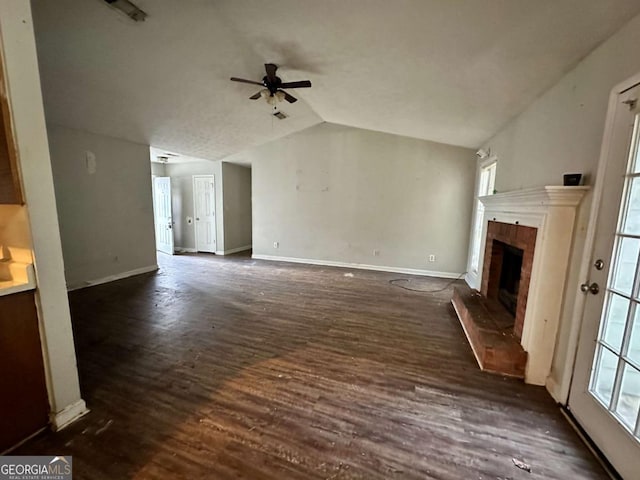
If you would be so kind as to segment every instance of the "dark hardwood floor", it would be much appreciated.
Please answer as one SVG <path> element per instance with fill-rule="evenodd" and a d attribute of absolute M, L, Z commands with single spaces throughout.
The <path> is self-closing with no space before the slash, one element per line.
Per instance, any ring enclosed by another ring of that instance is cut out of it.
<path fill-rule="evenodd" d="M 323 267 L 254 261 L 247 256 L 160 256 L 161 271 L 71 293 L 70 297 L 83 395 L 92 413 L 58 434 L 46 433 L 22 446 L 15 454 L 73 455 L 75 479 L 477 479 L 603 479 L 605 474 L 568 425 L 544 388 L 525 385 L 518 381 L 480 372 L 450 304 L 452 287 L 436 295 L 405 291 L 387 282 L 402 275 Z M 412 286 L 433 289 L 447 284 L 446 280 L 413 278 Z M 513 457 L 531 465 L 531 474 L 514 467 Z"/>

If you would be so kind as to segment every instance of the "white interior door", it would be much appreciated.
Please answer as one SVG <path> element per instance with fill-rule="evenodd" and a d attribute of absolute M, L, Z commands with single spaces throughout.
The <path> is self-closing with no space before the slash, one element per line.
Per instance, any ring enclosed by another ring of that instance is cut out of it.
<path fill-rule="evenodd" d="M 640 205 L 640 109 L 636 100 L 640 97 L 640 85 L 618 95 L 611 131 L 608 136 L 609 144 L 602 197 L 597 220 L 589 281 L 582 286 L 587 296 L 569 404 L 570 410 L 613 465 L 624 478 L 640 478 Z"/>
<path fill-rule="evenodd" d="M 174 238 L 173 233 L 171 180 L 170 177 L 154 177 L 154 208 L 156 236 L 156 246 L 158 251 L 169 254 L 174 254 Z"/>
<path fill-rule="evenodd" d="M 216 249 L 216 228 L 215 205 L 215 184 L 213 175 L 205 176 L 193 176 L 195 226 L 196 251 L 205 252 L 215 253 Z"/>

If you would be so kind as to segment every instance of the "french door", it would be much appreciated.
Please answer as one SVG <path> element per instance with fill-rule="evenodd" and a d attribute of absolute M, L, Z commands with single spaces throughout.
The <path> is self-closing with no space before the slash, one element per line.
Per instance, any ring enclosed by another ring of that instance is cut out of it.
<path fill-rule="evenodd" d="M 618 95 L 608 137 L 609 144 L 602 196 L 597 221 L 589 280 L 581 287 L 587 296 L 569 402 L 572 413 L 613 465 L 624 478 L 640 478 L 640 198 L 640 91 L 640 86 L 636 86 Z"/>

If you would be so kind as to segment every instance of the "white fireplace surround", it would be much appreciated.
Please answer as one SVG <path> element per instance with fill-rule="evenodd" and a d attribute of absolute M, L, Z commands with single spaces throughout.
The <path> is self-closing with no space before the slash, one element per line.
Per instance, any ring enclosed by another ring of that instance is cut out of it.
<path fill-rule="evenodd" d="M 547 186 L 497 194 L 478 198 L 485 207 L 482 236 L 481 259 L 484 257 L 488 220 L 538 228 L 521 344 L 528 353 L 528 359 L 525 375 L 525 383 L 544 385 L 550 372 L 560 318 L 570 255 L 577 207 L 590 187 L 582 186 L 567 187 L 563 186 Z M 481 279 L 484 266 L 481 260 L 477 279 Z"/>

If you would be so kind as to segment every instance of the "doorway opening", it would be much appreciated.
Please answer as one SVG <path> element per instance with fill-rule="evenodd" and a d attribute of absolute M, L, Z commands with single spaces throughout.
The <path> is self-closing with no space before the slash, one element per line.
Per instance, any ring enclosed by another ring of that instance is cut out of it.
<path fill-rule="evenodd" d="M 156 237 L 156 251 L 173 255 L 175 250 L 174 245 L 172 202 L 171 177 L 160 177 L 158 176 L 153 178 L 153 194 L 154 216 L 154 221 Z"/>
<path fill-rule="evenodd" d="M 153 195 L 154 219 L 158 252 L 169 254 L 204 253 L 223 255 L 252 251 L 252 178 L 250 165 L 196 158 L 151 147 L 150 152 Z"/>

